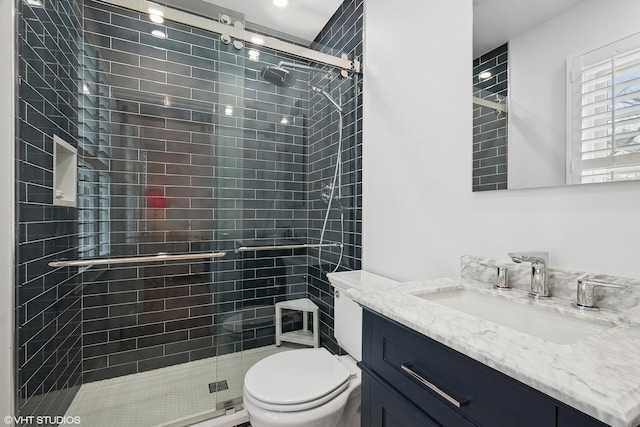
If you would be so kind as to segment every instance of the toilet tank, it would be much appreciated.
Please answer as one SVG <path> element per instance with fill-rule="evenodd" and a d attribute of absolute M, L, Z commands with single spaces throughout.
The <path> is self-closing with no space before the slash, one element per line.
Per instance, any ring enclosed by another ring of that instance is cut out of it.
<path fill-rule="evenodd" d="M 358 361 L 362 360 L 362 310 L 360 306 L 346 295 L 346 290 L 354 287 L 380 289 L 394 286 L 400 282 L 385 277 L 362 270 L 350 271 L 326 274 L 334 290 L 334 335 L 339 345 L 349 353 L 352 357 Z"/>

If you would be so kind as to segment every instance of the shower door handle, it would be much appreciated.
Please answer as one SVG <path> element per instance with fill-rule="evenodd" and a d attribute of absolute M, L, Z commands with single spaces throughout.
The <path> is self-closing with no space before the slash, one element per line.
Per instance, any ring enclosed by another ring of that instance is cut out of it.
<path fill-rule="evenodd" d="M 159 254 L 148 256 L 141 256 L 121 258 L 114 258 L 92 259 L 87 260 L 55 261 L 49 263 L 48 265 L 52 267 L 84 266 L 95 265 L 110 265 L 145 262 L 162 262 L 167 261 L 209 259 L 224 257 L 227 252 L 218 252 L 191 254 L 185 254 L 173 255 L 162 252 L 157 253 Z"/>

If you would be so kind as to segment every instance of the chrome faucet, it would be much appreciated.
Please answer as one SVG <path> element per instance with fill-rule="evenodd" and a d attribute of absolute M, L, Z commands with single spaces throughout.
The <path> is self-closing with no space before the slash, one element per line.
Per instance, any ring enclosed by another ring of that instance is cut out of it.
<path fill-rule="evenodd" d="M 509 283 L 508 268 L 504 266 L 493 265 L 491 264 L 480 263 L 481 265 L 495 269 L 496 274 L 493 287 L 497 289 L 503 290 L 507 290 L 511 289 Z"/>
<path fill-rule="evenodd" d="M 529 252 L 522 252 L 510 253 L 508 254 L 515 263 L 530 262 L 531 264 L 531 282 L 529 296 L 537 298 L 542 297 L 550 297 L 549 283 L 548 278 L 548 264 L 549 256 L 548 252 L 534 251 Z"/>
<path fill-rule="evenodd" d="M 611 283 L 597 281 L 595 280 L 579 279 L 577 282 L 577 290 L 576 301 L 571 305 L 574 307 L 583 310 L 599 311 L 599 309 L 595 304 L 595 300 L 594 289 L 597 287 L 620 288 L 625 288 L 628 286 Z"/>

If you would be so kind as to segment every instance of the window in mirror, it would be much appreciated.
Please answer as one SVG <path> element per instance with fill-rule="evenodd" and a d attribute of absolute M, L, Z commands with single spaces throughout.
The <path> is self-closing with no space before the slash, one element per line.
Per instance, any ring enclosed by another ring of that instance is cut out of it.
<path fill-rule="evenodd" d="M 568 128 L 572 134 L 570 139 L 571 162 L 568 179 L 568 183 L 590 183 L 633 180 L 640 179 L 640 35 L 635 35 L 579 55 L 568 57 L 568 76 L 570 80 L 569 106 L 573 105 Z"/>

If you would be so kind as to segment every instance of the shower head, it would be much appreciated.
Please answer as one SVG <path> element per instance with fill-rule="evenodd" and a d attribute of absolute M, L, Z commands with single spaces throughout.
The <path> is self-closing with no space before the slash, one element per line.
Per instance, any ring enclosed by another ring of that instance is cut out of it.
<path fill-rule="evenodd" d="M 292 87 L 296 84 L 296 79 L 294 75 L 284 68 L 279 65 L 277 66 L 268 66 L 262 69 L 261 74 L 262 78 L 268 82 L 280 87 Z"/>
<path fill-rule="evenodd" d="M 262 78 L 268 82 L 280 87 L 293 87 L 296 82 L 295 76 L 283 66 L 288 66 L 290 67 L 318 71 L 318 69 L 310 66 L 300 64 L 281 62 L 276 66 L 268 66 L 262 69 L 261 74 Z M 310 88 L 314 91 L 323 95 L 335 107 L 337 111 L 342 112 L 343 110 L 341 106 L 324 90 L 310 84 L 309 83 Z"/>
<path fill-rule="evenodd" d="M 263 79 L 279 87 L 293 87 L 296 82 L 296 78 L 287 68 L 307 70 L 318 72 L 324 72 L 324 78 L 331 78 L 332 74 L 316 67 L 307 65 L 281 61 L 278 65 L 273 65 L 262 68 L 261 75 Z"/>

